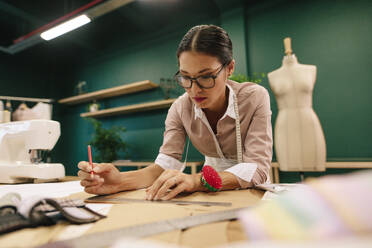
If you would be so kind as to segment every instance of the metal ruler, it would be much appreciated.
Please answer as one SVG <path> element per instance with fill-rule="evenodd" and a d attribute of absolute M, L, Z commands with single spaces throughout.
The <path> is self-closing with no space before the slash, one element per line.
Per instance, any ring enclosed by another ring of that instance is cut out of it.
<path fill-rule="evenodd" d="M 199 225 L 228 220 L 233 220 L 237 218 L 237 212 L 238 212 L 247 208 L 237 208 L 233 209 L 190 216 L 186 217 L 171 219 L 149 223 L 126 227 L 114 230 L 89 234 L 80 237 L 47 244 L 39 247 L 41 248 L 62 247 L 60 248 L 94 247 L 98 248 L 102 247 L 106 247 L 115 243 L 118 239 L 127 237 L 134 238 L 140 238 L 175 230 L 180 230 Z"/>
<path fill-rule="evenodd" d="M 161 200 L 155 201 L 151 201 L 143 199 L 121 198 L 122 197 L 112 198 L 108 198 L 104 195 L 100 196 L 96 196 L 85 199 L 86 204 L 87 203 L 116 203 L 125 202 L 146 203 L 152 203 L 167 204 L 188 205 L 194 205 L 215 206 L 223 206 L 228 207 L 232 205 L 232 203 L 230 202 L 220 202 L 198 201 L 193 201 L 171 200 L 165 201 Z"/>

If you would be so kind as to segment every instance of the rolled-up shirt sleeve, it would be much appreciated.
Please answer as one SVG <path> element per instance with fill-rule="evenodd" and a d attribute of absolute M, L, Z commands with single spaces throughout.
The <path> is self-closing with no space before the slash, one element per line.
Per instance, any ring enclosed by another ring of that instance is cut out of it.
<path fill-rule="evenodd" d="M 164 169 L 170 169 L 183 170 L 184 166 L 181 161 L 185 143 L 186 136 L 186 132 L 182 123 L 179 109 L 181 103 L 176 100 L 171 106 L 168 112 L 165 123 L 165 129 L 163 137 L 163 143 L 160 148 L 159 153 L 155 161 L 155 163 L 162 167 Z"/>
<path fill-rule="evenodd" d="M 269 176 L 269 171 L 271 166 L 272 154 L 272 132 L 271 117 L 270 100 L 269 95 L 266 89 L 264 89 L 258 92 L 257 98 L 259 102 L 248 127 L 248 131 L 243 146 L 243 163 L 237 164 L 226 170 L 226 171 L 230 172 L 236 176 L 242 188 L 247 188 L 250 184 L 256 185 L 270 181 Z"/>

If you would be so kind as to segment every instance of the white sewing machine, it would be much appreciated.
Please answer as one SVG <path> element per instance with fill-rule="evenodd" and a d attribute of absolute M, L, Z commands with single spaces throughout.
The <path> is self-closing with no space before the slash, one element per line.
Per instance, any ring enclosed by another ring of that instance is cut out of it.
<path fill-rule="evenodd" d="M 58 163 L 44 163 L 43 156 L 54 147 L 60 135 L 60 126 L 59 122 L 48 120 L 32 120 L 28 121 L 18 121 L 0 124 L 0 183 L 13 183 L 34 182 L 39 180 L 40 182 L 56 180 L 65 176 L 65 170 L 63 165 Z"/>

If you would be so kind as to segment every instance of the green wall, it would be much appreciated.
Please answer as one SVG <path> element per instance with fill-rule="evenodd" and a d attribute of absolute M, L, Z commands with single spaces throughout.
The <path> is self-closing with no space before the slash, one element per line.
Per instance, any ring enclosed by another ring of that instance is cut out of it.
<path fill-rule="evenodd" d="M 349 161 L 372 160 L 372 99 L 371 95 L 372 87 L 370 75 L 372 64 L 372 1 L 276 1 L 272 5 L 260 6 L 247 10 L 247 36 L 249 67 L 251 71 L 264 72 L 269 72 L 279 68 L 284 54 L 283 41 L 284 37 L 291 37 L 293 50 L 301 64 L 312 64 L 317 66 L 317 78 L 313 94 L 313 107 L 321 122 L 325 135 L 327 147 L 327 160 L 332 161 Z M 274 125 L 277 114 L 277 107 L 275 99 L 270 89 Z M 298 173 L 281 173 L 281 179 L 292 182 Z M 267 80 L 262 85 L 269 89 Z M 320 175 L 314 173 L 308 175 Z"/>
<path fill-rule="evenodd" d="M 238 71 L 246 74 L 245 43 L 244 30 L 243 7 L 224 13 L 219 19 L 207 18 L 209 19 L 198 18 L 201 22 L 184 24 L 176 30 L 169 33 L 162 31 L 151 35 L 152 39 L 142 37 L 125 40 L 122 47 L 108 48 L 104 56 L 94 57 L 78 65 L 76 71 L 70 80 L 68 93 L 62 97 L 71 96 L 75 82 L 82 80 L 87 81 L 89 91 L 98 90 L 147 79 L 159 84 L 161 78 L 171 78 L 178 69 L 177 64 L 176 51 L 178 44 L 182 37 L 192 26 L 203 23 L 220 25 L 231 31 L 230 35 L 234 43 Z M 153 161 L 156 157 L 162 142 L 165 121 L 167 110 L 165 109 L 100 119 L 105 127 L 114 125 L 123 126 L 128 130 L 122 136 L 129 146 L 127 152 L 121 155 L 122 159 Z M 86 104 L 71 106 L 60 106 L 60 119 L 63 133 L 56 148 L 58 151 L 57 160 L 65 164 L 68 174 L 76 174 L 78 161 L 87 160 L 86 146 L 91 137 L 93 130 L 92 126 L 85 120 L 79 117 L 81 112 L 86 112 Z M 161 89 L 156 89 L 105 100 L 99 102 L 106 108 L 145 102 L 164 99 L 164 95 Z M 204 158 L 190 143 L 188 161 L 198 161 Z"/>
<path fill-rule="evenodd" d="M 178 43 L 187 27 L 182 32 L 169 34 L 153 40 L 145 45 L 140 44 L 128 46 L 120 50 L 92 60 L 80 66 L 74 82 L 85 79 L 90 91 L 97 90 L 148 79 L 156 83 L 160 83 L 160 78 L 171 78 L 177 70 L 177 60 L 175 55 Z M 100 119 L 105 127 L 113 125 L 124 126 L 127 130 L 122 137 L 129 146 L 126 154 L 121 154 L 123 159 L 152 161 L 156 158 L 162 140 L 167 109 L 117 116 Z M 68 173 L 73 174 L 77 171 L 76 164 L 82 160 L 87 160 L 87 150 L 86 146 L 91 137 L 94 128 L 78 115 L 82 112 L 86 112 L 86 104 L 70 107 L 64 107 L 62 118 L 62 126 L 64 133 L 60 141 L 60 159 L 66 165 Z M 162 90 L 156 89 L 123 96 L 99 102 L 106 108 L 165 99 Z M 198 160 L 202 159 L 201 155 L 193 148 L 189 152 L 189 160 Z"/>
<path fill-rule="evenodd" d="M 319 1 L 265 1 L 265 4 L 242 6 L 226 12 L 222 11 L 217 19 L 199 19 L 199 23 L 212 23 L 223 26 L 230 34 L 234 44 L 234 54 L 237 64 L 237 71 L 243 73 L 263 72 L 267 73 L 279 67 L 283 56 L 283 38 L 290 36 L 293 41 L 293 49 L 301 64 L 315 64 L 318 68 L 317 80 L 314 91 L 314 108 L 320 119 L 326 136 L 328 160 L 372 160 L 372 117 L 370 93 L 372 89 L 369 71 L 371 67 L 372 21 L 372 4 L 368 1 Z M 72 94 L 75 83 L 81 80 L 87 81 L 90 91 L 97 90 L 146 79 L 159 83 L 160 78 L 171 77 L 177 69 L 177 63 L 175 52 L 179 41 L 192 24 L 187 25 L 180 25 L 170 33 L 151 34 L 149 39 L 131 38 L 115 49 L 107 49 L 105 56 L 93 57 L 77 65 L 71 73 L 65 91 L 60 97 L 65 97 Z M 122 154 L 122 159 L 143 160 L 154 160 L 162 141 L 166 110 L 157 110 L 102 119 L 105 126 L 122 125 L 128 129 L 123 137 L 130 147 L 127 154 Z M 71 107 L 59 106 L 58 117 L 62 125 L 62 136 L 57 146 L 56 159 L 64 163 L 69 174 L 75 174 L 77 170 L 76 165 L 78 161 L 87 159 L 86 145 L 92 134 L 92 127 L 78 115 L 86 110 L 86 104 Z M 163 95 L 160 88 L 104 101 L 105 107 L 110 107 L 163 99 Z M 273 127 L 277 114 L 277 105 L 266 80 L 261 84 L 270 91 L 273 114 Z M 287 181 L 296 181 L 299 176 L 295 173 L 281 173 L 281 178 Z M 192 147 L 188 160 L 199 160 L 203 157 Z"/>
<path fill-rule="evenodd" d="M 44 98 L 44 96 L 50 96 L 51 85 L 49 84 L 52 76 L 45 68 L 46 64 L 39 60 L 22 55 L 11 55 L 3 53 L 0 53 L 0 95 L 2 96 L 35 97 Z M 20 103 L 16 102 L 12 102 L 12 106 L 16 107 Z"/>

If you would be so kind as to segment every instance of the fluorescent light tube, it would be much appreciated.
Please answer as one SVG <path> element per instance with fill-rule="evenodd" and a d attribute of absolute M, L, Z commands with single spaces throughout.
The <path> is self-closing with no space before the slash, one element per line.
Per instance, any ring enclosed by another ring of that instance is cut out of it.
<path fill-rule="evenodd" d="M 45 40 L 50 40 L 55 38 L 63 34 L 71 31 L 90 22 L 91 22 L 91 20 L 88 16 L 84 15 L 80 15 L 80 16 L 74 18 L 70 20 L 56 26 L 44 32 L 39 36 Z"/>

